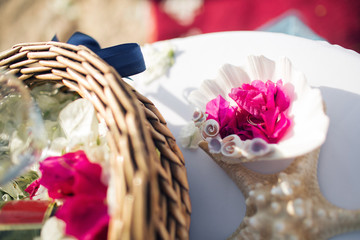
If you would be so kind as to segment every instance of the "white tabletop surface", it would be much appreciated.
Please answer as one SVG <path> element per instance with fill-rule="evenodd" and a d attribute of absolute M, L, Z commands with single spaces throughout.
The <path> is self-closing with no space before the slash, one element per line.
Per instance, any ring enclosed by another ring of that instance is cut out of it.
<path fill-rule="evenodd" d="M 188 93 L 199 86 L 203 80 L 215 78 L 217 71 L 223 63 L 230 63 L 236 65 L 243 65 L 248 55 L 261 55 L 274 60 L 283 56 L 288 57 L 297 69 L 304 72 L 311 86 L 320 88 L 327 107 L 327 112 L 330 119 L 330 125 L 326 141 L 322 148 L 318 168 L 318 177 L 321 190 L 326 198 L 335 205 L 349 209 L 360 209 L 360 143 L 358 139 L 360 132 L 360 55 L 352 51 L 320 41 L 315 41 L 283 34 L 259 32 L 227 32 L 221 33 L 208 34 L 156 43 L 154 46 L 160 47 L 169 43 L 175 48 L 175 63 L 166 74 L 146 85 L 146 73 L 136 76 L 134 85 L 138 91 L 152 100 L 168 122 L 168 126 L 179 143 L 179 132 L 183 125 L 191 119 L 193 109 L 186 100 Z M 181 148 L 185 158 L 193 210 L 191 220 L 190 239 L 225 239 L 237 228 L 245 214 L 245 206 L 244 199 L 240 191 L 226 174 L 201 149 L 191 150 Z M 360 231 L 337 236 L 331 239 L 360 239 Z M 270 166 L 259 166 L 265 168 Z"/>

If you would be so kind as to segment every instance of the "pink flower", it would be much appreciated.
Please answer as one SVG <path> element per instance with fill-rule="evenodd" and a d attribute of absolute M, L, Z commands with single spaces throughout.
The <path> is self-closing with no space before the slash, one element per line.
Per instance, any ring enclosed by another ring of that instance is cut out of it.
<path fill-rule="evenodd" d="M 31 198 L 32 200 L 35 195 L 36 197 L 36 194 L 40 186 L 39 179 L 36 180 L 29 185 L 25 190 L 25 191 L 29 193 L 30 200 Z"/>
<path fill-rule="evenodd" d="M 86 159 L 86 157 L 83 153 L 78 152 L 74 153 L 69 153 L 59 157 L 47 157 L 44 161 L 40 163 L 40 170 L 43 176 L 39 179 L 39 183 L 48 189 L 48 193 L 51 198 L 56 199 L 61 199 L 74 194 L 74 184 L 75 166 L 78 162 L 83 161 L 84 155 Z"/>
<path fill-rule="evenodd" d="M 236 134 L 240 136 L 243 140 L 252 138 L 251 128 L 246 125 L 242 124 L 242 123 L 246 122 L 246 115 L 240 110 L 238 106 L 230 106 L 230 103 L 224 99 L 220 94 L 218 97 L 208 102 L 206 106 L 206 113 L 208 114 L 207 119 L 214 119 L 219 123 L 220 129 L 219 133 L 222 138 L 232 134 Z"/>
<path fill-rule="evenodd" d="M 106 198 L 107 190 L 107 186 L 101 182 L 101 174 L 102 170 L 100 165 L 90 162 L 83 151 L 79 151 L 72 153 L 68 153 L 59 157 L 49 157 L 40 163 L 40 170 L 42 174 L 41 178 L 31 184 L 27 189 L 31 196 L 34 196 L 40 184 L 48 189 L 49 196 L 54 199 L 62 199 L 64 203 L 60 207 L 56 213 L 56 217 L 62 219 L 66 224 L 66 234 L 71 235 L 83 240 L 102 239 L 106 239 L 109 219 L 110 219 L 107 209 Z"/>
<path fill-rule="evenodd" d="M 216 120 L 219 124 L 220 126 L 220 134 L 221 136 L 233 133 L 232 131 L 236 128 L 236 120 L 237 120 L 235 116 L 236 112 L 236 107 L 231 107 L 229 102 L 224 99 L 220 94 L 218 97 L 208 102 L 206 107 L 208 116 L 207 119 L 212 119 Z"/>
<path fill-rule="evenodd" d="M 66 234 L 74 236 L 80 240 L 107 239 L 108 225 L 110 218 L 107 212 L 107 205 L 106 205 L 103 197 L 95 195 L 94 196 L 90 191 L 88 195 L 85 194 L 75 195 L 66 199 L 63 204 L 56 213 L 56 217 L 63 220 L 66 224 L 65 230 Z"/>
<path fill-rule="evenodd" d="M 102 170 L 100 165 L 89 162 L 85 154 L 81 152 L 83 158 L 74 165 L 75 172 L 74 175 L 74 183 L 73 187 L 74 195 L 95 195 L 104 199 L 106 198 L 107 186 L 101 182 L 101 172 Z"/>
<path fill-rule="evenodd" d="M 207 141 L 208 145 L 214 147 L 214 153 L 217 153 L 221 144 L 220 153 L 225 156 L 224 161 L 229 161 L 242 162 L 262 160 L 274 160 L 294 158 L 305 154 L 319 147 L 324 143 L 330 119 L 325 114 L 320 90 L 312 88 L 307 82 L 304 73 L 300 72 L 293 66 L 288 58 L 284 57 L 274 61 L 263 56 L 247 56 L 244 66 L 236 66 L 229 64 L 225 64 L 220 68 L 217 76 L 213 79 L 208 79 L 202 82 L 199 88 L 191 92 L 188 97 L 188 101 L 196 107 L 197 117 L 192 124 L 198 129 L 192 135 L 179 133 L 184 146 L 199 144 L 203 140 Z M 258 143 L 267 144 L 265 151 L 252 151 Z M 215 136 L 208 136 L 207 131 L 210 127 L 217 130 Z M 235 141 L 226 142 L 227 136 Z M 209 138 L 216 138 L 219 144 L 215 141 Z M 201 118 L 203 113 L 205 119 Z"/>
<path fill-rule="evenodd" d="M 215 119 L 220 124 L 220 134 L 222 138 L 232 134 L 236 134 L 243 140 L 257 138 L 263 139 L 269 143 L 277 143 L 283 137 L 291 122 L 285 111 L 290 107 L 290 99 L 284 90 L 281 79 L 276 84 L 269 80 L 265 83 L 259 80 L 255 80 L 249 84 L 244 84 L 237 88 L 232 88 L 228 96 L 234 100 L 237 106 L 231 106 L 230 103 L 220 96 L 210 101 L 206 106 L 207 119 Z"/>
<path fill-rule="evenodd" d="M 280 112 L 284 111 L 289 107 L 290 103 L 290 98 L 286 94 L 283 88 L 282 81 L 280 80 L 275 83 L 269 80 L 265 83 L 259 80 L 255 80 L 249 84 L 244 84 L 240 87 L 232 89 L 229 95 L 238 105 L 242 109 L 246 110 L 250 114 L 259 119 L 262 112 L 279 107 Z"/>

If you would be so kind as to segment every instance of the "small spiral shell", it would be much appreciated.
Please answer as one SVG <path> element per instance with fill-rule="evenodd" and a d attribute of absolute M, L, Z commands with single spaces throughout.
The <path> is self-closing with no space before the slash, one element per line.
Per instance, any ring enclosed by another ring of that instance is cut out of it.
<path fill-rule="evenodd" d="M 202 131 L 202 136 L 206 141 L 206 138 L 211 137 L 216 137 L 219 133 L 220 128 L 219 124 L 216 120 L 212 119 L 209 119 L 204 123 Z"/>
<path fill-rule="evenodd" d="M 229 157 L 233 157 L 233 158 L 242 156 L 242 154 L 241 149 L 243 144 L 239 136 L 233 134 L 224 138 L 222 144 L 221 152 L 224 156 Z"/>
<path fill-rule="evenodd" d="M 206 116 L 204 112 L 199 109 L 196 109 L 193 114 L 192 120 L 193 120 L 195 124 L 204 122 L 206 118 Z"/>
<path fill-rule="evenodd" d="M 221 152 L 222 145 L 221 140 L 220 138 L 207 138 L 206 141 L 207 139 L 209 150 L 209 152 L 213 154 L 216 154 Z"/>
<path fill-rule="evenodd" d="M 263 156 L 268 154 L 273 151 L 273 149 L 269 143 L 268 143 L 264 140 L 260 138 L 255 138 L 251 140 L 245 142 L 245 150 L 248 156 L 248 158 Z"/>

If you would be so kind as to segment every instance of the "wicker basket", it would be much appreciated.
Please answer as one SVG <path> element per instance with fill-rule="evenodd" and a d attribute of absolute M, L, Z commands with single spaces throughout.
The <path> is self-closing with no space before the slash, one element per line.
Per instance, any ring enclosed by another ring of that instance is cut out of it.
<path fill-rule="evenodd" d="M 137 92 L 120 77 L 115 70 L 87 48 L 58 42 L 41 42 L 39 43 L 28 43 L 15 45 L 12 49 L 0 53 L 0 69 L 16 74 L 29 88 L 49 82 L 57 83 L 60 87 L 75 91 L 82 97 L 91 101 L 96 110 L 98 118 L 105 119 L 109 132 L 108 144 L 111 150 L 111 176 L 116 179 L 116 193 L 114 197 L 117 204 L 115 211 L 111 216 L 108 239 L 188 239 L 190 220 L 191 207 L 187 177 L 183 156 L 178 147 L 172 134 L 168 128 L 164 119 L 151 101 Z"/>

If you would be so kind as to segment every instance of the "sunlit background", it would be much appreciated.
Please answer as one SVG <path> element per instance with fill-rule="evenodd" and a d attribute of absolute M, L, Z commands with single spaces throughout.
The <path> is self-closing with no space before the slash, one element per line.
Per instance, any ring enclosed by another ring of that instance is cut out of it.
<path fill-rule="evenodd" d="M 281 32 L 314 39 L 324 39 L 332 43 L 360 52 L 360 0 L 344 0 L 340 1 L 328 0 L 275 0 L 271 1 L 253 0 L 100 0 L 0 0 L 0 14 L 1 18 L 0 27 L 0 50 L 5 50 L 19 42 L 49 41 L 56 33 L 61 41 L 66 41 L 71 34 L 76 31 L 81 31 L 95 38 L 104 47 L 127 42 L 136 42 L 142 44 L 155 41 L 209 32 L 241 30 L 257 30 Z"/>
<path fill-rule="evenodd" d="M 60 41 L 66 41 L 71 34 L 76 31 L 80 31 L 94 37 L 100 44 L 103 47 L 114 45 L 126 42 L 133 42 L 144 43 L 148 32 L 148 25 L 150 17 L 149 6 L 148 1 L 138 0 L 38 0 L 0 0 L 0 17 L 1 15 L 0 28 L 1 35 L 0 42 L 0 49 L 4 50 L 17 43 L 23 42 L 50 41 L 54 34 L 58 35 Z"/>

